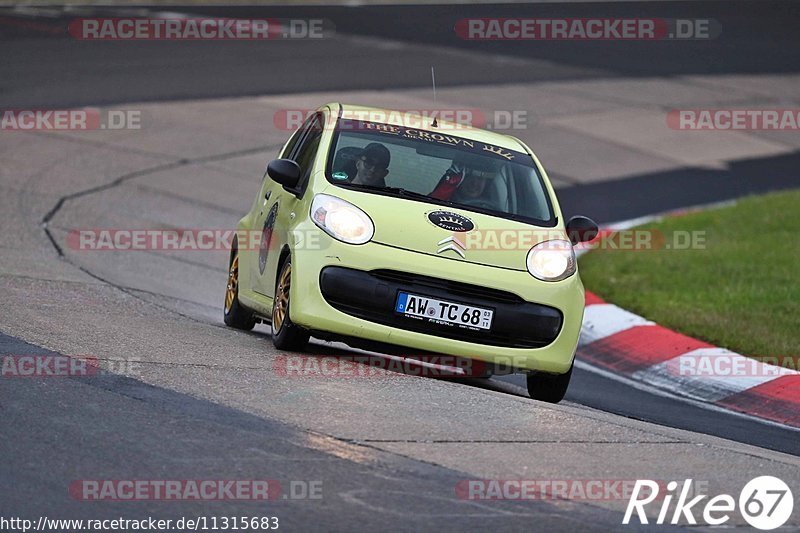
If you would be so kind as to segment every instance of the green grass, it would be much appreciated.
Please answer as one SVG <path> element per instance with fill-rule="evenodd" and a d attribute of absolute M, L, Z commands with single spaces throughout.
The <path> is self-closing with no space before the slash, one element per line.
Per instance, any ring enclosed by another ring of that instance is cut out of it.
<path fill-rule="evenodd" d="M 749 356 L 800 356 L 800 197 L 800 190 L 742 199 L 733 206 L 672 218 L 640 227 L 662 231 L 666 243 L 671 243 L 674 231 L 705 231 L 705 248 L 684 250 L 666 249 L 643 251 L 596 249 L 580 258 L 580 273 L 586 287 L 606 300 L 676 331 Z"/>

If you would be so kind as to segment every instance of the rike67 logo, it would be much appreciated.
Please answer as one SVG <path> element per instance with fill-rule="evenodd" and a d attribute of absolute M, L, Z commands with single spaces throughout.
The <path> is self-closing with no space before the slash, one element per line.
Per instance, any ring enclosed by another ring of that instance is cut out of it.
<path fill-rule="evenodd" d="M 659 495 L 660 484 L 651 480 L 637 480 L 627 506 L 622 523 L 629 524 L 635 511 L 640 524 L 649 524 L 644 507 L 658 499 L 662 502 L 656 523 L 677 525 L 683 517 L 688 524 L 694 525 L 698 523 L 695 517 L 694 512 L 702 512 L 702 519 L 707 525 L 720 526 L 729 521 L 737 506 L 733 496 L 726 494 L 718 495 L 706 501 L 704 506 L 697 505 L 709 496 L 699 495 L 690 500 L 692 480 L 687 478 L 681 487 L 675 480 L 666 485 L 667 495 Z M 772 530 L 784 525 L 792 514 L 794 502 L 793 494 L 787 485 L 781 479 L 771 476 L 760 476 L 749 481 L 740 492 L 738 499 L 738 510 L 746 522 L 751 526 L 760 530 Z M 671 503 L 676 495 L 677 501 L 670 518 Z"/>

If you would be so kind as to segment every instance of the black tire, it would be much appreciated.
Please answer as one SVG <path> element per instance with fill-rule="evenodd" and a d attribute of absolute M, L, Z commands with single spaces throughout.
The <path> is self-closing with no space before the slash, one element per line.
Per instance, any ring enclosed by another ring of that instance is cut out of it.
<path fill-rule="evenodd" d="M 271 326 L 273 344 L 278 350 L 301 351 L 306 345 L 310 336 L 308 332 L 291 321 L 290 312 L 291 263 L 291 258 L 287 257 L 280 267 L 276 282 L 275 295 L 273 303 Z"/>
<path fill-rule="evenodd" d="M 527 387 L 530 397 L 533 399 L 550 403 L 559 403 L 564 397 L 567 391 L 571 378 L 573 368 L 572 365 L 567 373 L 559 375 L 537 373 L 527 374 Z"/>
<path fill-rule="evenodd" d="M 252 330 L 256 324 L 256 320 L 252 313 L 241 305 L 238 299 L 238 262 L 239 258 L 237 249 L 233 249 L 231 255 L 229 266 L 228 284 L 226 290 L 225 304 L 223 310 L 225 324 L 236 329 L 247 330 Z"/>

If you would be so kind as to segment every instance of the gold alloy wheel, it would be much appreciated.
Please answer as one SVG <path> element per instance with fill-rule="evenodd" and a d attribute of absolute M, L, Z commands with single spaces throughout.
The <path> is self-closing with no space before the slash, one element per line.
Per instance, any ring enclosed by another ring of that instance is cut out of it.
<path fill-rule="evenodd" d="M 238 253 L 234 258 L 230 268 L 225 299 L 225 314 L 230 314 L 234 300 L 236 297 L 238 285 Z"/>
<path fill-rule="evenodd" d="M 273 331 L 279 332 L 284 322 L 288 310 L 291 272 L 291 264 L 289 264 L 282 270 L 276 293 L 272 319 Z"/>

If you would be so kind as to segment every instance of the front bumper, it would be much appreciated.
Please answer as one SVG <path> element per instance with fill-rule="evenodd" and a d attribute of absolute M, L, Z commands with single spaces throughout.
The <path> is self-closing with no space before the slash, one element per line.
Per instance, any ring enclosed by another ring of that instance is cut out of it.
<path fill-rule="evenodd" d="M 322 269 L 320 276 L 320 287 L 322 295 L 331 306 L 349 315 L 380 324 L 446 338 L 489 345 L 494 347 L 539 348 L 549 345 L 556 339 L 561 328 L 562 318 L 561 312 L 554 308 L 526 301 L 512 293 L 414 274 L 387 270 L 366 271 L 334 266 Z M 474 330 L 408 318 L 393 310 L 400 291 L 481 307 L 494 309 L 493 324 L 490 330 Z"/>
<path fill-rule="evenodd" d="M 323 243 L 322 249 L 311 250 L 298 240 L 292 247 L 293 277 L 290 313 L 293 322 L 311 330 L 409 348 L 409 353 L 440 353 L 481 360 L 503 366 L 559 374 L 567 372 L 571 367 L 581 327 L 584 303 L 583 287 L 577 274 L 563 281 L 550 283 L 537 280 L 524 271 L 470 264 L 457 260 L 393 248 L 372 242 L 357 246 L 341 243 L 323 233 L 317 241 Z M 395 315 L 392 309 L 399 289 L 446 300 L 496 309 L 492 330 L 488 333 L 420 323 Z M 467 295 L 458 291 L 466 287 L 482 289 Z M 424 276 L 408 272 L 425 272 Z M 309 234 L 300 230 L 295 235 Z"/>

